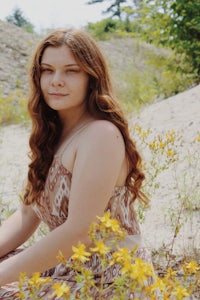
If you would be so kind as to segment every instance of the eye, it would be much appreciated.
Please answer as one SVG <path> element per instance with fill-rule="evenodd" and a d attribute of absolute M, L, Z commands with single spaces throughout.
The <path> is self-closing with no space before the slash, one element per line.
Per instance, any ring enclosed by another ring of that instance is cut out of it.
<path fill-rule="evenodd" d="M 48 68 L 41 68 L 41 73 L 49 73 L 53 72 L 52 69 Z"/>
<path fill-rule="evenodd" d="M 66 73 L 74 73 L 78 71 L 71 69 L 70 70 L 66 70 Z"/>
<path fill-rule="evenodd" d="M 80 70 L 77 68 L 68 68 L 67 70 L 66 68 L 66 73 L 78 73 Z"/>

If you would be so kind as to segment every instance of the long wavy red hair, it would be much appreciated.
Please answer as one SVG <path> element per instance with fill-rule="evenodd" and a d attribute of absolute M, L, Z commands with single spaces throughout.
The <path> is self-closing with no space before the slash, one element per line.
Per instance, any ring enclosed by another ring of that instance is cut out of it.
<path fill-rule="evenodd" d="M 59 118 L 57 112 L 46 105 L 41 90 L 40 84 L 41 70 L 40 66 L 43 53 L 47 47 L 59 47 L 66 44 L 71 50 L 77 62 L 84 71 L 88 74 L 90 79 L 87 103 L 88 112 L 96 118 L 101 119 L 108 120 L 117 126 L 121 132 L 124 138 L 126 153 L 129 164 L 130 171 L 126 180 L 126 184 L 133 196 L 133 201 L 137 198 L 146 203 L 147 199 L 141 190 L 142 183 L 145 177 L 141 169 L 141 157 L 134 143 L 129 134 L 128 123 L 124 114 L 112 92 L 111 82 L 106 62 L 96 42 L 92 39 L 88 33 L 83 30 L 69 28 L 71 29 L 62 29 L 56 30 L 43 39 L 35 51 L 30 68 L 30 94 L 28 104 L 29 113 L 32 120 L 32 130 L 29 141 L 30 147 L 30 160 L 27 182 L 23 199 L 24 204 L 29 205 L 35 203 L 39 204 L 39 196 L 44 187 L 45 181 L 54 156 L 55 148 L 59 140 L 62 130 L 62 126 Z"/>

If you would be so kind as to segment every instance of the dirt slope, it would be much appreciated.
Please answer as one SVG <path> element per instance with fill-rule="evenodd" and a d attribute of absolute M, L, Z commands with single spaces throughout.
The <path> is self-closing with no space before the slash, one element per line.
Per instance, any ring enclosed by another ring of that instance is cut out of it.
<path fill-rule="evenodd" d="M 34 35 L 28 33 L 22 29 L 16 26 L 6 22 L 0 20 L 0 90 L 5 94 L 11 93 L 14 89 L 19 88 L 25 91 L 27 86 L 27 70 L 29 58 L 35 45 L 38 40 L 38 37 Z"/>

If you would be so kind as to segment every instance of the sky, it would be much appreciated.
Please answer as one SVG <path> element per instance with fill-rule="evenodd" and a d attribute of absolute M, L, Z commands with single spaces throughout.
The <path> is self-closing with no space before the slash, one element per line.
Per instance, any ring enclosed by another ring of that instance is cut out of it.
<path fill-rule="evenodd" d="M 89 0 L 0 0 L 0 19 L 5 20 L 6 16 L 11 15 L 15 8 L 19 8 L 22 12 L 24 17 L 30 22 L 34 25 L 34 29 L 38 32 L 42 31 L 42 29 L 70 26 L 78 27 L 82 27 L 89 22 L 95 22 L 99 21 L 104 18 L 109 17 L 109 16 L 101 13 L 108 7 L 108 3 L 100 3 L 89 5 L 85 3 Z"/>

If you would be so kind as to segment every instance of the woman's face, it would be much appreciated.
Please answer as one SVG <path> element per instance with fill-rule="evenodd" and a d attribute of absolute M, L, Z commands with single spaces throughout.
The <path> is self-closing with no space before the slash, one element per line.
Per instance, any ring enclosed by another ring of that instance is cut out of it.
<path fill-rule="evenodd" d="M 86 99 L 88 93 L 89 77 L 87 73 L 83 71 L 76 61 L 70 49 L 65 45 L 58 47 L 52 47 L 50 46 L 46 48 L 43 54 L 41 62 L 41 75 L 40 84 L 44 99 L 47 105 L 53 109 L 61 113 L 65 111 L 73 110 L 77 108 L 85 107 Z"/>

